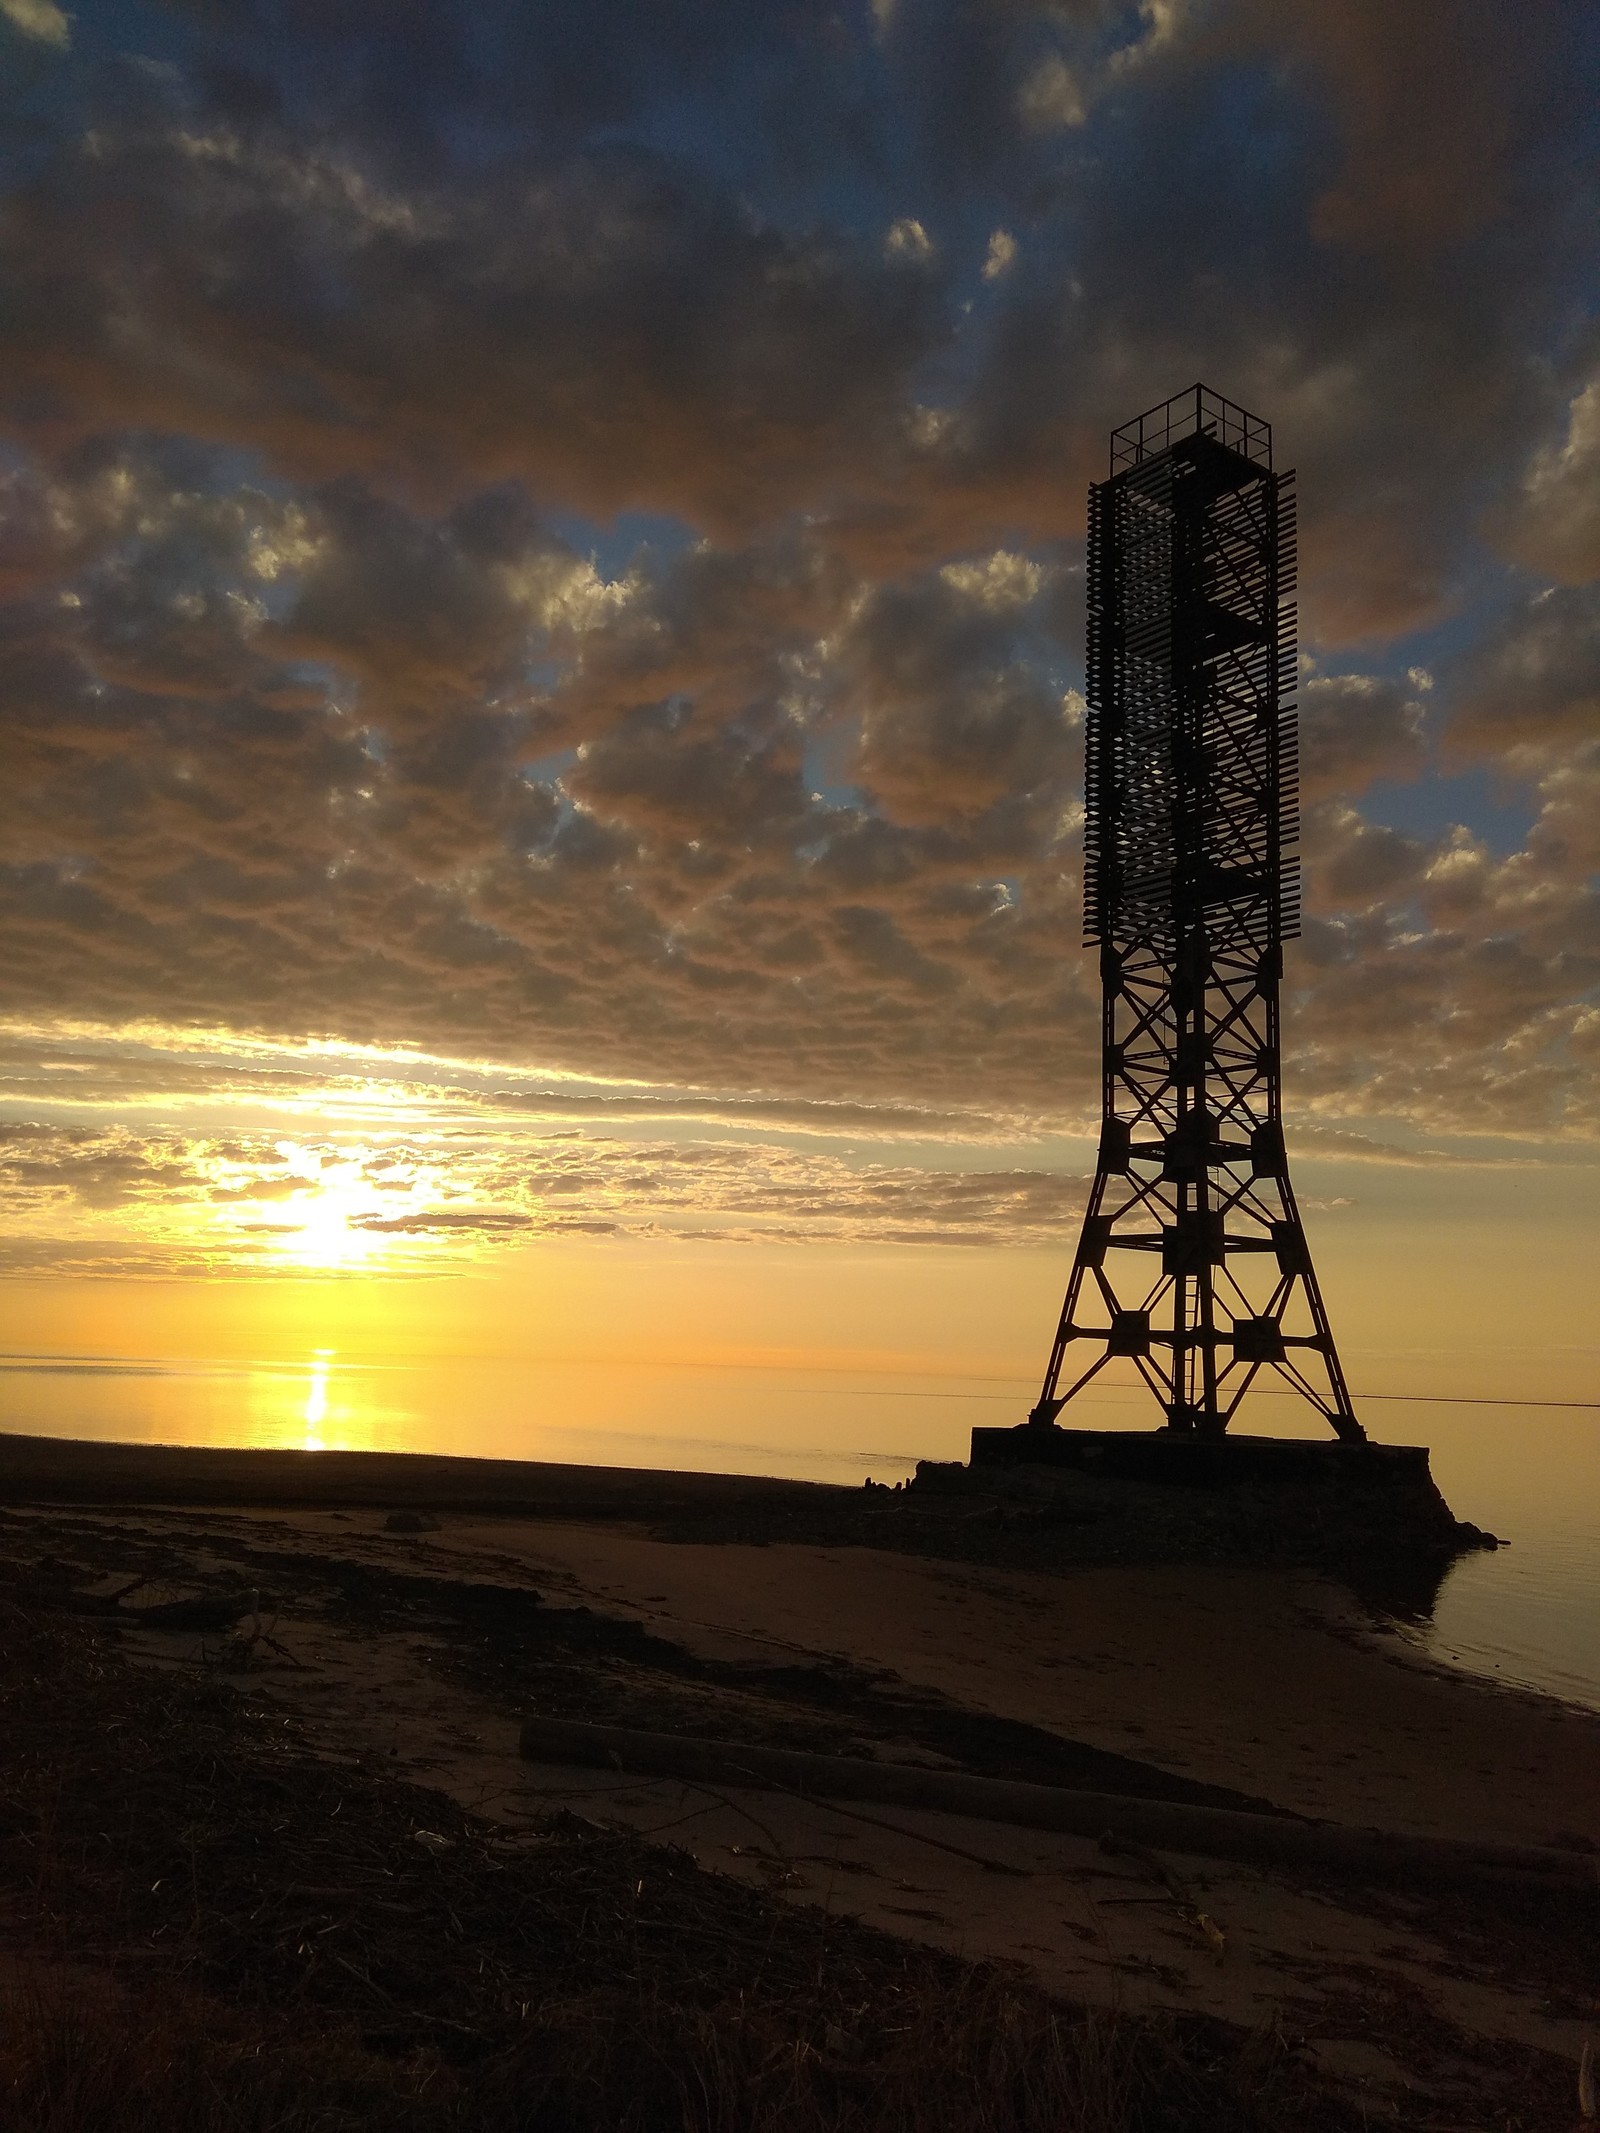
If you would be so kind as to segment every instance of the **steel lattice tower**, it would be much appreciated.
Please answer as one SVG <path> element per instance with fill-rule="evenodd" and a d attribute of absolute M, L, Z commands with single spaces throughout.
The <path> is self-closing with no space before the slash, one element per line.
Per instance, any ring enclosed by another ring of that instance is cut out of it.
<path fill-rule="evenodd" d="M 1288 1176 L 1281 1121 L 1280 1030 L 1281 942 L 1299 933 L 1296 768 L 1293 475 L 1273 472 L 1269 425 L 1199 385 L 1112 433 L 1110 477 L 1089 491 L 1085 938 L 1099 947 L 1103 990 L 1102 1123 L 1098 1167 L 1043 1388 L 1029 1423 L 1045 1428 L 1113 1356 L 1131 1357 L 1174 1431 L 1221 1435 L 1257 1376 L 1267 1369 L 1317 1407 L 1341 1439 L 1361 1440 Z"/>

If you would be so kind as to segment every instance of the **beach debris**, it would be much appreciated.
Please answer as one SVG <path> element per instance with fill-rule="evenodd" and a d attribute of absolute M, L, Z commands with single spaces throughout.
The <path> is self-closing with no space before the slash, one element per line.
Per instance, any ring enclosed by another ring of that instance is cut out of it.
<path fill-rule="evenodd" d="M 144 1628 L 203 1631 L 230 1628 L 243 1617 L 259 1610 L 259 1593 L 248 1589 L 237 1589 L 220 1593 L 200 1593 L 187 1597 L 135 1607 L 119 1606 L 115 1611 L 125 1620 Z"/>
<path fill-rule="evenodd" d="M 48 1587 L 63 1587 L 90 1578 L 93 1574 L 86 1566 L 47 1552 L 26 1568 L 25 1574 L 34 1585 Z"/>
<path fill-rule="evenodd" d="M 829 1801 L 828 1811 L 893 1835 L 905 1838 L 964 1860 L 991 1874 L 1014 1878 L 1031 1878 L 1031 1871 L 968 1849 L 922 1831 L 917 1831 L 843 1805 L 837 1801 Z M 857 1866 L 852 1871 L 875 1871 Z M 803 1798 L 803 1794 L 791 1793 L 790 1797 Z"/>
<path fill-rule="evenodd" d="M 202 1631 L 228 1628 L 259 1605 L 259 1595 L 248 1588 L 232 1585 L 209 1589 L 182 1580 L 174 1597 L 161 1597 L 164 1581 L 149 1571 L 84 1586 L 70 1581 L 92 1576 L 86 1569 L 47 1556 L 32 1571 L 33 1582 L 45 1588 L 36 1599 L 67 1613 L 112 1620 L 141 1628 Z M 158 1596 L 133 1605 L 133 1596 L 149 1588 Z"/>
<path fill-rule="evenodd" d="M 1224 1961 L 1227 1945 L 1225 1935 L 1215 1922 L 1200 1906 L 1192 1890 L 1162 1858 L 1148 1847 L 1107 1830 L 1098 1840 L 1100 1849 L 1110 1856 L 1133 1859 L 1160 1880 L 1181 1917 L 1199 1936 L 1217 1963 Z"/>
<path fill-rule="evenodd" d="M 241 1671 L 270 1665 L 274 1662 L 266 1654 L 275 1654 L 276 1658 L 299 1670 L 306 1670 L 304 1662 L 275 1636 L 278 1618 L 275 1612 L 268 1623 L 263 1623 L 260 1591 L 254 1588 L 249 1595 L 248 1617 L 218 1649 L 211 1662 L 225 1671 Z"/>
<path fill-rule="evenodd" d="M 113 1615 L 125 1597 L 150 1581 L 145 1574 L 131 1575 L 111 1584 L 110 1589 L 96 1589 L 108 1583 L 104 1578 L 86 1586 L 82 1581 L 93 1579 L 94 1573 L 83 1566 L 47 1554 L 22 1573 L 32 1589 L 29 1596 L 33 1604 L 56 1607 L 67 1612 L 86 1615 Z"/>

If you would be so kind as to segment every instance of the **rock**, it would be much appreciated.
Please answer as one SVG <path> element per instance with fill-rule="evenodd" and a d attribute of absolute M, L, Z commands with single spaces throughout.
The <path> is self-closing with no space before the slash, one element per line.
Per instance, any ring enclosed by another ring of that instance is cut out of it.
<path fill-rule="evenodd" d="M 962 1495 L 974 1492 L 975 1486 L 966 1462 L 918 1460 L 913 1489 L 924 1494 L 941 1494 Z"/>
<path fill-rule="evenodd" d="M 405 1534 L 418 1534 L 441 1531 L 440 1522 L 428 1514 L 412 1510 L 398 1510 L 390 1512 L 385 1521 L 385 1530 L 392 1533 Z"/>
<path fill-rule="evenodd" d="M 1461 1548 L 1495 1550 L 1510 1544 L 1470 1521 L 1458 1521 L 1454 1528 L 1456 1542 Z"/>

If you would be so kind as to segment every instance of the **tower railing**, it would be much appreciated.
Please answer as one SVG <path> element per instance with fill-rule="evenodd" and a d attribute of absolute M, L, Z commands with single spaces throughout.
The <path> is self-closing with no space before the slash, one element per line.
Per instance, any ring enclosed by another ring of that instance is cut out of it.
<path fill-rule="evenodd" d="M 1270 471 L 1272 460 L 1271 425 L 1199 383 L 1113 430 L 1111 434 L 1111 466 L 1113 474 L 1168 451 L 1172 445 L 1193 434 L 1209 435 Z"/>

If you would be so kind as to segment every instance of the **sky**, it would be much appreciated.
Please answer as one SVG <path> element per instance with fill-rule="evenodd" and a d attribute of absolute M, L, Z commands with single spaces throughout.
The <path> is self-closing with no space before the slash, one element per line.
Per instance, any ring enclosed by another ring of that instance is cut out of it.
<path fill-rule="evenodd" d="M 97 0 L 0 0 L 0 897 L 0 1346 L 75 1353 L 340 1348 L 1028 1372 L 1042 1366 L 1093 1161 L 1099 999 L 1080 924 L 1084 499 L 1114 425 L 1199 379 L 1273 422 L 1278 463 L 1298 468 L 1305 925 L 1286 965 L 1286 1105 L 1309 1231 L 1357 1382 L 1591 1389 L 1600 1091 L 1600 323 L 1596 310 L 1600 15 L 1580 0 L 877 0 L 861 6 L 707 0 Z"/>

